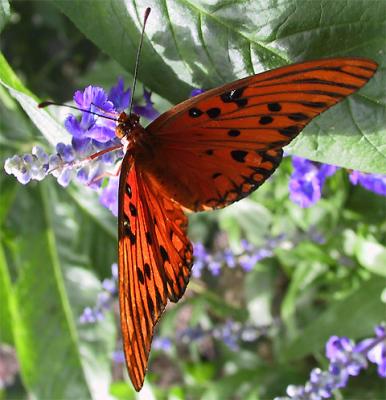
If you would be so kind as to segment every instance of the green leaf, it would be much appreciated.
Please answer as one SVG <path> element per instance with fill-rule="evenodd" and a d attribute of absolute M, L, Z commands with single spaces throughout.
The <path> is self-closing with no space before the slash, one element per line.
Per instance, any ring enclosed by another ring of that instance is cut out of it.
<path fill-rule="evenodd" d="M 145 7 L 152 8 L 146 29 L 144 46 L 141 58 L 140 79 L 154 91 L 175 103 L 187 98 L 191 87 L 211 88 L 251 74 L 283 65 L 310 59 L 343 56 L 361 56 L 375 59 L 380 65 L 379 72 L 361 91 L 315 120 L 286 151 L 318 161 L 373 173 L 386 173 L 386 148 L 385 143 L 386 110 L 385 106 L 386 84 L 386 53 L 384 49 L 384 29 L 386 10 L 386 2 L 374 2 L 370 8 L 367 1 L 359 0 L 351 3 L 349 8 L 342 7 L 342 3 L 331 0 L 309 3 L 302 0 L 288 0 L 279 4 L 274 0 L 217 1 L 213 4 L 196 0 L 150 0 L 146 2 L 117 0 L 108 0 L 91 4 L 80 0 L 70 1 L 54 0 L 58 6 L 86 36 L 129 71 L 133 70 Z"/>
<path fill-rule="evenodd" d="M 348 336 L 353 339 L 359 338 L 372 335 L 374 326 L 382 321 L 385 315 L 385 306 L 381 301 L 380 297 L 385 285 L 385 280 L 381 280 L 377 277 L 373 277 L 350 295 L 346 298 L 331 305 L 325 312 L 320 315 L 302 330 L 301 334 L 295 339 L 282 351 L 281 355 L 287 362 L 291 360 L 298 359 L 319 350 L 323 348 L 329 337 L 333 335 L 343 336 Z"/>
<path fill-rule="evenodd" d="M 92 306 L 96 299 L 96 292 L 100 290 L 100 282 L 88 272 L 79 268 L 69 268 L 68 264 L 79 265 L 84 253 L 72 256 L 71 260 L 65 256 L 69 254 L 68 241 L 64 240 L 59 245 L 56 241 L 59 229 L 71 231 L 74 226 L 66 216 L 67 211 L 57 199 L 51 182 L 39 182 L 38 189 L 32 186 L 20 190 L 7 221 L 8 235 L 15 238 L 7 250 L 9 254 L 10 264 L 16 267 L 17 275 L 14 286 L 14 300 L 11 315 L 15 344 L 20 364 L 23 382 L 29 392 L 39 398 L 57 398 L 108 399 L 108 389 L 110 381 L 111 363 L 110 356 L 115 345 L 114 323 L 109 317 L 95 327 L 84 326 L 77 329 L 76 322 L 85 306 Z M 90 287 L 94 292 L 94 297 L 89 297 Z M 63 222 L 68 223 L 65 228 Z"/>
<path fill-rule="evenodd" d="M 53 217 L 56 221 L 54 227 L 58 245 L 58 251 L 63 265 L 68 266 L 76 265 L 91 269 L 98 273 L 99 276 L 104 277 L 111 275 L 111 268 L 112 263 L 117 262 L 117 240 L 116 217 L 113 216 L 110 211 L 103 207 L 100 203 L 96 192 L 89 188 L 75 184 L 71 184 L 65 192 L 55 184 L 50 192 L 50 197 L 52 204 L 56 204 L 56 211 Z"/>
<path fill-rule="evenodd" d="M 386 248 L 380 244 L 374 241 L 358 238 L 355 248 L 355 254 L 358 260 L 361 265 L 375 274 L 386 277 Z"/>
<path fill-rule="evenodd" d="M 267 208 L 249 199 L 245 199 L 242 201 L 234 204 L 219 212 L 218 214 L 220 227 L 227 232 L 231 241 L 234 245 L 238 244 L 240 247 L 240 240 L 243 236 L 256 245 L 262 245 L 266 240 L 269 227 L 272 221 L 272 214 Z"/>
<path fill-rule="evenodd" d="M 302 293 L 308 288 L 316 278 L 326 271 L 326 267 L 323 263 L 316 261 L 311 262 L 311 258 L 304 256 L 307 261 L 299 262 L 295 270 L 283 300 L 281 307 L 281 314 L 284 321 L 288 321 L 288 320 L 292 315 L 295 311 L 296 306 L 296 302 L 299 298 Z"/>
<path fill-rule="evenodd" d="M 9 221 L 17 235 L 12 248 L 8 249 L 12 264 L 17 266 L 17 278 L 14 289 L 14 306 L 12 310 L 12 320 L 15 344 L 20 365 L 23 383 L 31 394 L 38 398 L 76 398 L 89 399 L 91 395 L 82 366 L 78 347 L 79 343 L 61 272 L 52 229 L 52 222 L 48 218 L 48 209 L 46 188 L 47 182 L 39 184 L 40 190 L 26 189 L 20 191 Z"/>
<path fill-rule="evenodd" d="M 53 145 L 61 141 L 67 143 L 70 137 L 62 125 L 55 121 L 48 113 L 48 112 L 37 107 L 39 101 L 22 83 L 13 71 L 11 67 L 7 62 L 3 55 L 0 52 L 0 82 L 19 103 L 30 118 L 39 129 L 49 143 Z"/>
<path fill-rule="evenodd" d="M 0 242 L 0 305 L 1 303 L 0 312 L 0 342 L 7 343 L 13 345 L 12 321 L 11 310 L 11 303 L 13 294 L 12 292 L 11 279 L 10 277 L 7 263 L 3 249 Z"/>
<path fill-rule="evenodd" d="M 7 22 L 10 17 L 10 8 L 8 0 L 1 0 L 0 3 L 0 32 L 2 31 Z"/>

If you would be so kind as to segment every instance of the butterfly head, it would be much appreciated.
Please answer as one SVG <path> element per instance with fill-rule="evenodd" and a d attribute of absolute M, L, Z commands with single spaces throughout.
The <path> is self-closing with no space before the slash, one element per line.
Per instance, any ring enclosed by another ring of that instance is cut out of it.
<path fill-rule="evenodd" d="M 121 112 L 118 118 L 115 133 L 118 138 L 121 139 L 125 137 L 128 138 L 133 131 L 140 126 L 139 120 L 139 116 L 133 113 L 129 115 L 124 112 Z"/>

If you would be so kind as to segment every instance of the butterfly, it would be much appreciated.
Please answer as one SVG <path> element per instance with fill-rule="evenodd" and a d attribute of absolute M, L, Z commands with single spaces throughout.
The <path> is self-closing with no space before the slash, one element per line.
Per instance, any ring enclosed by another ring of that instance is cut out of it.
<path fill-rule="evenodd" d="M 124 352 L 130 378 L 137 392 L 141 389 L 147 368 L 154 328 L 168 301 L 176 302 L 182 297 L 188 284 L 193 262 L 192 245 L 187 236 L 188 220 L 183 210 L 200 211 L 222 208 L 249 195 L 269 178 L 281 162 L 284 147 L 292 141 L 311 120 L 365 85 L 378 68 L 376 62 L 363 58 L 332 58 L 305 62 L 287 66 L 241 79 L 203 93 L 179 104 L 157 118 L 145 128 L 141 126 L 137 115 L 120 113 L 115 135 L 125 140 L 127 149 L 122 164 L 119 185 L 118 225 L 119 241 L 119 300 Z"/>

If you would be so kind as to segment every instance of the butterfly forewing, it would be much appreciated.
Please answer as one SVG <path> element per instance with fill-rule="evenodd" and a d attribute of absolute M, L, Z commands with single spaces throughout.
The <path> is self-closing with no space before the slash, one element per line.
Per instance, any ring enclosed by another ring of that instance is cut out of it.
<path fill-rule="evenodd" d="M 119 193 L 119 294 L 122 332 L 125 355 L 131 380 L 137 391 L 142 387 L 147 365 L 155 325 L 165 307 L 168 298 L 176 302 L 184 293 L 190 274 L 192 259 L 192 247 L 186 236 L 187 219 L 178 204 L 166 197 L 154 187 L 157 183 L 152 181 L 144 172 L 138 169 L 132 157 L 127 154 L 122 165 Z"/>
<path fill-rule="evenodd" d="M 207 92 L 180 104 L 164 114 L 147 127 L 147 131 L 157 138 L 154 173 L 165 182 L 169 195 L 188 209 L 198 210 L 223 207 L 246 196 L 266 180 L 277 167 L 281 159 L 281 148 L 289 143 L 315 117 L 360 88 L 369 80 L 376 70 L 376 63 L 370 60 L 355 58 L 339 58 L 313 61 L 292 65 L 246 78 Z M 162 165 L 157 165 L 157 160 L 162 160 Z"/>

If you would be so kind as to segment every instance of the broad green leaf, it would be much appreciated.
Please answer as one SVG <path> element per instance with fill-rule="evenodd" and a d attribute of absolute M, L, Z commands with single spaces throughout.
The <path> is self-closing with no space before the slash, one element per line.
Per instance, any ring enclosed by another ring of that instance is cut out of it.
<path fill-rule="evenodd" d="M 12 97 L 14 97 L 20 104 L 29 117 L 39 129 L 49 143 L 53 145 L 61 141 L 64 142 L 69 142 L 70 135 L 65 130 L 62 125 L 55 121 L 48 113 L 48 112 L 37 107 L 39 101 L 22 83 L 13 71 L 11 67 L 7 62 L 3 55 L 0 52 L 0 84 L 8 90 Z"/>
<path fill-rule="evenodd" d="M 281 355 L 285 361 L 298 359 L 323 348 L 329 337 L 333 335 L 343 336 L 348 336 L 353 339 L 364 337 L 366 335 L 371 336 L 375 325 L 380 323 L 385 318 L 385 306 L 381 301 L 380 297 L 386 283 L 384 279 L 373 277 L 346 298 L 333 304 L 324 312 L 313 320 L 309 325 L 304 328 L 299 336 L 286 346 Z"/>
<path fill-rule="evenodd" d="M 10 263 L 17 268 L 18 275 L 15 282 L 12 321 L 15 343 L 21 368 L 23 382 L 29 392 L 39 398 L 57 398 L 108 399 L 108 387 L 110 380 L 110 357 L 114 344 L 114 322 L 106 320 L 95 328 L 85 327 L 77 329 L 76 322 L 85 306 L 92 306 L 96 298 L 96 290 L 101 289 L 95 277 L 90 281 L 89 272 L 78 269 L 69 269 L 67 264 L 78 265 L 84 253 L 70 259 L 64 255 L 70 252 L 64 248 L 69 242 L 57 244 L 55 235 L 59 228 L 65 229 L 62 222 L 67 222 L 66 229 L 72 231 L 68 218 L 54 194 L 51 182 L 40 182 L 38 188 L 26 187 L 19 191 L 15 204 L 7 222 L 10 234 L 15 233 L 14 243 L 7 250 L 10 255 Z M 85 299 L 86 288 L 94 285 L 94 297 Z M 62 271 L 60 263 L 66 268 Z"/>
<path fill-rule="evenodd" d="M 76 398 L 89 399 L 91 395 L 82 366 L 79 351 L 79 344 L 73 318 L 64 286 L 63 276 L 60 267 L 52 229 L 52 221 L 49 220 L 46 188 L 47 182 L 39 184 L 39 189 L 24 188 L 18 192 L 18 196 L 8 222 L 17 236 L 14 241 L 12 248 L 7 249 L 10 254 L 10 262 L 16 267 L 18 275 L 14 285 L 14 306 L 12 310 L 12 320 L 15 343 L 23 382 L 28 391 L 37 398 Z"/>
<path fill-rule="evenodd" d="M 315 120 L 286 151 L 318 161 L 367 172 L 386 173 L 386 100 L 386 82 L 384 41 L 386 2 L 372 2 L 370 8 L 367 1 L 361 0 L 350 3 L 350 7 L 344 7 L 343 3 L 330 0 L 309 3 L 302 0 L 287 0 L 278 4 L 275 0 L 223 1 L 209 2 L 197 0 L 151 0 L 146 2 L 117 0 L 109 0 L 90 4 L 81 0 L 70 1 L 54 0 L 58 6 L 86 36 L 129 71 L 133 71 L 136 48 L 138 44 L 143 16 L 146 6 L 152 9 L 146 29 L 146 37 L 141 59 L 140 78 L 148 87 L 175 103 L 187 98 L 191 87 L 211 88 L 242 77 L 283 65 L 310 59 L 343 56 L 361 56 L 375 59 L 380 65 L 379 72 L 361 91 Z"/>

